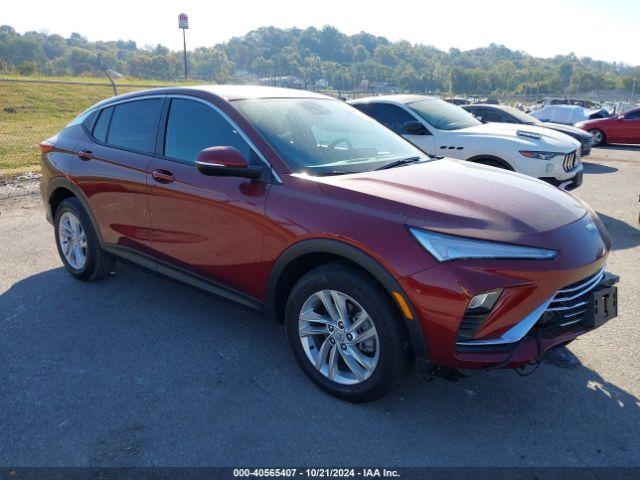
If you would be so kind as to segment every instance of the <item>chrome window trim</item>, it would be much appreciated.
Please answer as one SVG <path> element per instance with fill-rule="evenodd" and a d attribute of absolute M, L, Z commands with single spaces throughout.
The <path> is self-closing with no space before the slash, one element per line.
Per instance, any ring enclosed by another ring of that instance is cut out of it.
<path fill-rule="evenodd" d="M 166 98 L 168 96 L 165 94 L 152 94 L 148 95 L 143 95 L 130 98 L 110 101 L 111 100 L 105 100 L 103 104 L 102 102 L 87 109 L 79 115 L 87 114 L 97 110 L 99 110 L 120 104 L 128 103 L 134 101 L 145 100 L 157 98 L 162 99 Z"/>
<path fill-rule="evenodd" d="M 228 114 L 218 107 L 205 99 L 193 96 L 181 94 L 167 94 L 163 95 L 168 99 L 176 98 L 200 102 L 201 103 L 207 105 L 219 114 L 238 132 L 243 139 L 256 153 L 260 159 L 267 167 L 278 184 L 282 184 L 283 183 L 280 177 L 272 166 L 267 160 L 251 139 L 247 135 Z"/>

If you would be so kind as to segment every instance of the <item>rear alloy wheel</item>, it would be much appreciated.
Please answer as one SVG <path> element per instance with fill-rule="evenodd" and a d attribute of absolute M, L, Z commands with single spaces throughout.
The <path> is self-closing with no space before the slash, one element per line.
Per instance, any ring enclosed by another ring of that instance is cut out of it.
<path fill-rule="evenodd" d="M 78 279 L 85 280 L 92 280 L 101 278 L 109 275 L 115 265 L 114 259 L 102 249 L 92 223 L 88 215 L 77 198 L 66 198 L 58 207 L 55 213 L 55 226 L 56 242 L 60 256 L 68 272 Z"/>
<path fill-rule="evenodd" d="M 297 362 L 305 374 L 322 389 L 333 395 L 349 401 L 359 402 L 377 399 L 387 393 L 401 378 L 411 364 L 410 346 L 402 317 L 384 289 L 364 272 L 342 262 L 333 262 L 313 269 L 302 277 L 293 288 L 287 301 L 285 319 L 287 337 Z"/>
<path fill-rule="evenodd" d="M 604 132 L 600 130 L 596 129 L 592 130 L 589 130 L 589 133 L 591 133 L 593 137 L 593 145 L 596 146 L 600 146 L 605 144 L 606 140 Z"/>
<path fill-rule="evenodd" d="M 81 270 L 85 267 L 87 260 L 87 241 L 86 234 L 77 216 L 73 212 L 67 211 L 61 215 L 59 221 L 58 238 L 62 253 L 68 264 L 75 270 Z"/>

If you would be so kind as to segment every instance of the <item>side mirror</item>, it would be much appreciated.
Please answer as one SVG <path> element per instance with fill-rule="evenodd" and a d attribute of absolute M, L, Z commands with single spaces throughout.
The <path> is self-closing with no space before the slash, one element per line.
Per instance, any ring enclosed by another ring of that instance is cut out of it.
<path fill-rule="evenodd" d="M 429 133 L 427 129 L 423 126 L 421 122 L 417 121 L 406 121 L 403 126 L 404 131 L 408 134 L 417 135 L 425 135 Z"/>
<path fill-rule="evenodd" d="M 218 146 L 204 149 L 198 155 L 196 159 L 196 167 L 199 172 L 205 175 L 212 176 L 227 176 L 242 177 L 252 179 L 257 179 L 262 176 L 264 169 L 262 166 L 249 166 L 246 160 L 238 150 L 230 146 Z"/>

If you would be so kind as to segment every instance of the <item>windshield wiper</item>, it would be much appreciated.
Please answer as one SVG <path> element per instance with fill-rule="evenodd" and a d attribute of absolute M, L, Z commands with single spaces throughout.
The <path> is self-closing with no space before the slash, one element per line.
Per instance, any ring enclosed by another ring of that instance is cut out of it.
<path fill-rule="evenodd" d="M 413 163 L 417 163 L 421 161 L 421 158 L 417 156 L 413 157 L 410 157 L 392 162 L 381 166 L 375 169 L 376 171 L 381 170 L 388 169 L 404 165 Z"/>

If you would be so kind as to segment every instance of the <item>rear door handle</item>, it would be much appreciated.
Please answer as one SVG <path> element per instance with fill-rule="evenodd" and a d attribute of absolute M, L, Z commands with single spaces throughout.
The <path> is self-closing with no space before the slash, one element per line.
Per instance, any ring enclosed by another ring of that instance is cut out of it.
<path fill-rule="evenodd" d="M 81 150 L 81 151 L 77 153 L 78 157 L 82 160 L 87 161 L 93 159 L 93 152 L 89 150 Z"/>
<path fill-rule="evenodd" d="M 167 184 L 175 181 L 175 177 L 173 173 L 167 170 L 159 169 L 152 172 L 152 177 L 159 183 Z"/>

